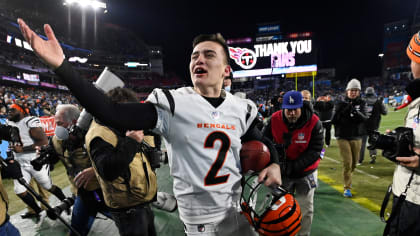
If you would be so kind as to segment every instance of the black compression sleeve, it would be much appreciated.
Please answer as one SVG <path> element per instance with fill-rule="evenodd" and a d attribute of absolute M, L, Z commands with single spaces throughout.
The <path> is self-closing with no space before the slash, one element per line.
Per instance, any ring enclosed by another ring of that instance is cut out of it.
<path fill-rule="evenodd" d="M 135 155 L 137 151 L 137 143 L 135 140 L 128 137 L 123 137 L 115 149 L 111 144 L 106 142 L 100 138 L 96 138 L 92 140 L 90 145 L 91 151 L 91 157 L 94 162 L 99 175 L 106 180 L 111 181 L 122 175 L 122 174 L 128 167 L 130 163 Z"/>
<path fill-rule="evenodd" d="M 77 71 L 73 69 L 71 65 L 65 59 L 62 64 L 54 72 L 59 76 L 61 81 L 69 88 L 72 93 L 86 110 L 106 125 L 113 127 L 120 130 L 138 130 L 151 129 L 155 127 L 157 120 L 157 113 L 153 104 L 147 103 L 114 103 L 103 93 L 99 90 L 91 83 L 80 76 Z"/>

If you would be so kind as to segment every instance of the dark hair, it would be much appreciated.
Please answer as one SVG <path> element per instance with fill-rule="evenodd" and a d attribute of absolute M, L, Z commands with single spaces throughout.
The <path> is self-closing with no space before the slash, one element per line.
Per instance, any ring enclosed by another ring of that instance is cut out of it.
<path fill-rule="evenodd" d="M 219 33 L 215 33 L 217 34 L 202 34 L 195 37 L 192 44 L 193 48 L 201 42 L 210 41 L 217 43 L 222 47 L 225 53 L 225 57 L 226 59 L 225 61 L 228 66 L 229 64 L 229 52 L 227 44 L 225 40 L 221 34 Z"/>
<path fill-rule="evenodd" d="M 106 95 L 114 102 L 120 103 L 131 102 L 138 102 L 138 100 L 135 93 L 131 90 L 127 88 L 123 88 L 117 87 L 107 92 Z"/>

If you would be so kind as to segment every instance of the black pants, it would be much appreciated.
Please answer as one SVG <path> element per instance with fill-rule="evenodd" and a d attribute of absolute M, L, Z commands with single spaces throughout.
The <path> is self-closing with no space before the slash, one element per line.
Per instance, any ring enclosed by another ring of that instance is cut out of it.
<path fill-rule="evenodd" d="M 331 122 L 322 122 L 322 125 L 325 131 L 325 144 L 329 146 L 330 145 L 331 135 Z"/>
<path fill-rule="evenodd" d="M 154 223 L 154 215 L 149 205 L 141 205 L 143 206 L 138 206 L 128 209 L 130 210 L 120 212 L 110 211 L 114 219 L 115 223 L 119 230 L 120 236 L 155 236 L 156 234 Z"/>
<path fill-rule="evenodd" d="M 420 206 L 407 201 L 404 201 L 401 206 L 399 213 L 393 220 L 390 225 L 390 229 L 389 236 L 420 236 Z M 394 196 L 393 205 L 393 212 L 395 207 L 396 201 L 399 197 Z"/>

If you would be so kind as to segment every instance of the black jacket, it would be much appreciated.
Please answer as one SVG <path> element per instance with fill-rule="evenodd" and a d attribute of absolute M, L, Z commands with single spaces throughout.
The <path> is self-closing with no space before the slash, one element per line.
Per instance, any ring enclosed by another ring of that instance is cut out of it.
<path fill-rule="evenodd" d="M 380 123 L 381 119 L 381 115 L 386 115 L 387 113 L 387 109 L 385 105 L 383 104 L 383 100 L 382 98 L 378 98 L 376 95 L 372 94 L 368 94 L 364 99 L 366 103 L 367 109 L 367 114 L 369 118 L 368 119 L 365 124 L 368 133 L 378 130 L 379 128 Z"/>
<path fill-rule="evenodd" d="M 335 128 L 335 136 L 339 139 L 346 139 L 351 140 L 356 139 L 360 139 L 367 134 L 365 122 L 369 118 L 366 114 L 366 103 L 359 97 L 352 100 L 347 97 L 342 101 L 338 101 L 335 106 L 333 111 L 333 115 L 332 122 Z"/>
<path fill-rule="evenodd" d="M 321 121 L 326 121 L 331 120 L 333 112 L 334 104 L 332 101 L 316 101 L 314 105 L 314 108 L 317 112 Z"/>

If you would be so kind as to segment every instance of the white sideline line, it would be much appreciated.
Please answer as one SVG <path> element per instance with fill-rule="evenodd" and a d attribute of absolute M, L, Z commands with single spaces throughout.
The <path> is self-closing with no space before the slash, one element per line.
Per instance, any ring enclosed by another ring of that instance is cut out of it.
<path fill-rule="evenodd" d="M 375 179 L 379 179 L 380 177 L 370 174 L 364 171 L 360 170 L 356 168 L 355 171 L 359 173 L 363 174 Z M 341 162 L 327 156 L 323 156 L 325 157 L 323 158 L 338 164 L 341 163 Z"/>

